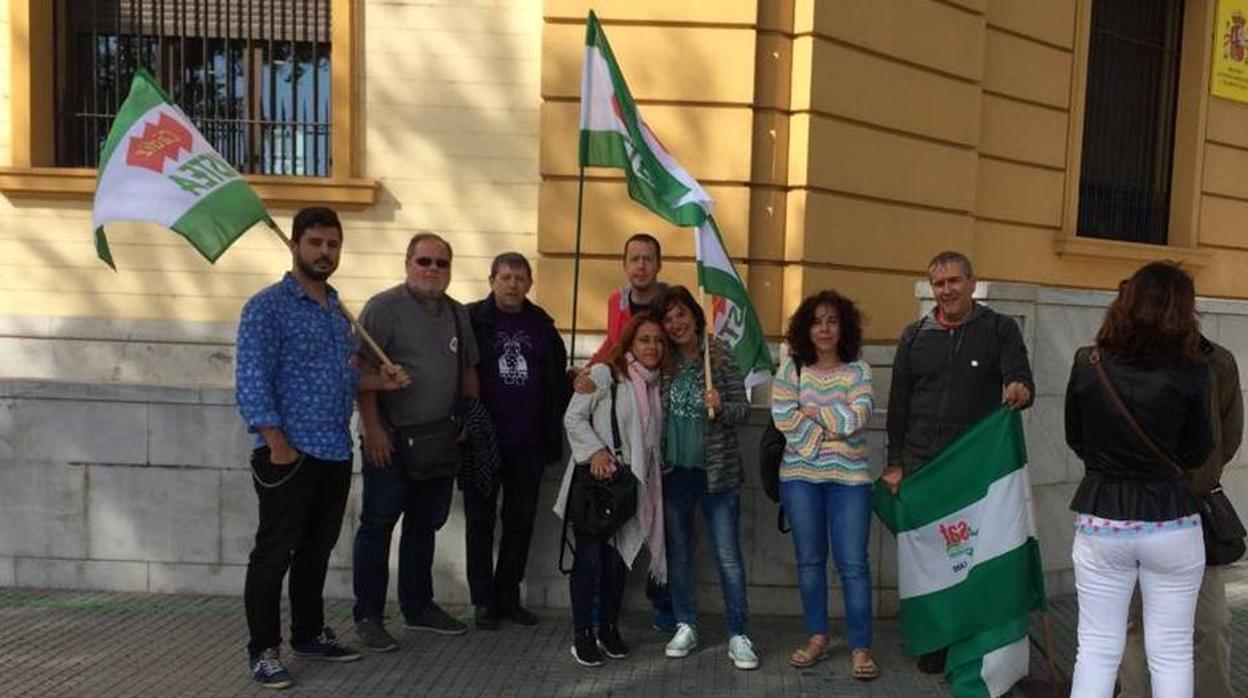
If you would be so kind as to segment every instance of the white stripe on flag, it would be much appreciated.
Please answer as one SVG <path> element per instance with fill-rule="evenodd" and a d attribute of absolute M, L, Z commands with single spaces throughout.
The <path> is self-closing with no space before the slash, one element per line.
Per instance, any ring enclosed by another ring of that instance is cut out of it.
<path fill-rule="evenodd" d="M 976 566 L 1021 546 L 1028 538 L 1031 526 L 1028 508 L 1022 505 L 1026 500 L 1027 482 L 1024 469 L 1020 468 L 990 484 L 985 497 L 966 507 L 928 525 L 898 534 L 899 597 L 905 599 L 939 591 L 961 583 Z M 966 539 L 951 544 L 949 537 L 960 539 L 965 535 Z"/>
<path fill-rule="evenodd" d="M 615 88 L 610 76 L 610 69 L 605 58 L 596 46 L 587 46 L 582 73 L 580 129 L 592 131 L 612 131 L 627 134 L 627 129 L 617 116 L 612 103 Z"/>
<path fill-rule="evenodd" d="M 981 667 L 981 677 L 991 697 L 996 698 L 1005 694 L 1021 679 L 1028 675 L 1030 654 L 1029 638 L 1025 636 L 1019 640 L 994 650 L 983 656 Z"/>

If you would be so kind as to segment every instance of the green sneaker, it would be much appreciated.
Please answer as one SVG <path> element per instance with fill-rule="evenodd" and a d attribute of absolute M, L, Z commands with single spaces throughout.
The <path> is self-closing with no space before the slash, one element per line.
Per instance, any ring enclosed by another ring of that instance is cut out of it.
<path fill-rule="evenodd" d="M 688 656 L 690 652 L 696 648 L 698 643 L 696 631 L 694 627 L 685 623 L 678 623 L 676 631 L 673 637 L 665 647 L 665 655 L 670 658 L 682 658 Z"/>

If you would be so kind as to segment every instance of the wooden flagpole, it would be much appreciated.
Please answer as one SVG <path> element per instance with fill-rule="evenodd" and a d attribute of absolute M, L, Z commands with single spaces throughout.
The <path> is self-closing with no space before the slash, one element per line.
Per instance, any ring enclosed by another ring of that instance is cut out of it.
<path fill-rule="evenodd" d="M 707 322 L 706 321 L 703 355 L 705 385 L 708 391 L 712 389 L 714 385 L 712 375 L 710 352 L 710 345 L 714 338 L 714 311 L 713 306 L 708 306 L 705 288 L 699 284 L 700 300 Z M 715 411 L 708 403 L 707 408 L 708 416 L 711 420 L 715 420 Z"/>
<path fill-rule="evenodd" d="M 393 369 L 395 366 L 388 356 L 359 322 L 353 313 L 348 309 L 344 303 L 340 302 L 339 307 L 344 316 L 380 360 L 386 368 Z M 270 219 L 266 218 L 266 224 L 279 238 L 287 248 L 294 252 L 295 248 L 294 243 L 276 223 Z"/>

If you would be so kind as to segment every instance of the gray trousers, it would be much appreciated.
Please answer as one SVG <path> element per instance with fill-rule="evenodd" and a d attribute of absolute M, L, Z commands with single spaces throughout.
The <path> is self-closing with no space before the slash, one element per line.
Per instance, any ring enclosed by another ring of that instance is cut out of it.
<path fill-rule="evenodd" d="M 1195 613 L 1194 657 L 1195 677 L 1195 695 L 1199 698 L 1234 698 L 1230 676 L 1231 617 L 1226 598 L 1225 583 L 1220 567 L 1206 567 L 1199 592 Z M 1137 589 L 1131 605 L 1128 623 L 1127 642 L 1119 672 L 1120 698 L 1147 698 L 1151 692 L 1143 638 L 1141 600 Z"/>

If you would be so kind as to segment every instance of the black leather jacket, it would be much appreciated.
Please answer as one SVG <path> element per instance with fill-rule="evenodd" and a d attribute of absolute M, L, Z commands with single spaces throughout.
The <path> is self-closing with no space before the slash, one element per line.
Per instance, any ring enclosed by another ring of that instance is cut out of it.
<path fill-rule="evenodd" d="M 1117 520 L 1166 521 L 1197 512 L 1196 502 L 1175 467 L 1161 461 L 1143 444 L 1104 389 L 1088 359 L 1091 347 L 1077 351 L 1066 392 L 1065 425 L 1067 444 L 1085 463 L 1085 474 L 1070 505 L 1073 511 Z M 1210 418 L 1209 371 L 1205 360 L 1149 365 L 1123 364 L 1102 350 L 1100 361 L 1123 402 L 1141 428 L 1161 450 L 1186 470 L 1202 466 L 1213 447 Z"/>

